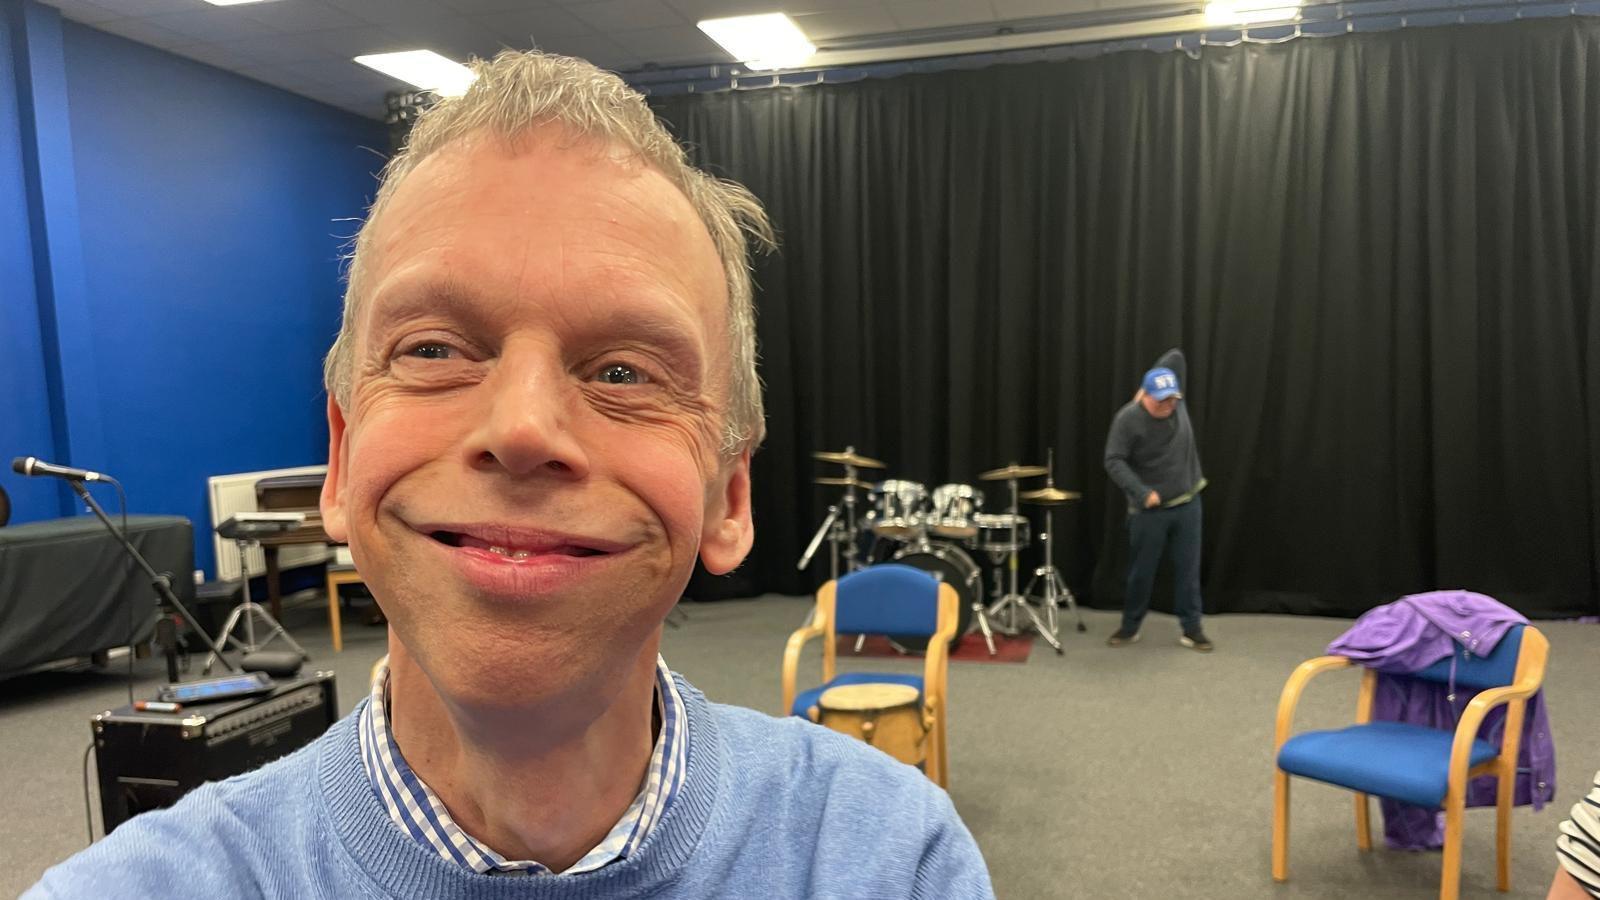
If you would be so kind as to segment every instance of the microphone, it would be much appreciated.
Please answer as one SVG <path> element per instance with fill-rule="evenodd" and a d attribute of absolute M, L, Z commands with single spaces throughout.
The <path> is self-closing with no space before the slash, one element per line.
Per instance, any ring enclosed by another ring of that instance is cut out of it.
<path fill-rule="evenodd" d="M 16 473 L 29 477 L 41 477 L 45 476 L 56 477 L 72 481 L 83 481 L 88 482 L 105 480 L 106 476 L 99 473 L 76 468 L 52 464 L 31 456 L 14 458 L 12 468 Z"/>

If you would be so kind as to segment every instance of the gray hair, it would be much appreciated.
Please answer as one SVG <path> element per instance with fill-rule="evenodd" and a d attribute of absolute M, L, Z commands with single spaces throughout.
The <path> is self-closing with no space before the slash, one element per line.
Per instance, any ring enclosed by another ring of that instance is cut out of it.
<path fill-rule="evenodd" d="M 324 362 L 324 385 L 341 407 L 348 407 L 353 382 L 354 328 L 367 289 L 364 262 L 370 252 L 371 226 L 395 194 L 398 184 L 427 157 L 469 134 L 484 132 L 510 140 L 540 125 L 558 125 L 580 136 L 595 138 L 630 151 L 674 183 L 688 199 L 710 235 L 721 260 L 727 289 L 730 361 L 729 402 L 722 421 L 722 452 L 733 455 L 759 444 L 765 432 L 761 385 L 757 374 L 753 291 L 749 261 L 750 243 L 767 250 L 776 245 L 773 231 L 757 197 L 741 185 L 714 177 L 691 166 L 684 151 L 637 93 L 616 76 L 582 60 L 540 52 L 507 50 L 490 61 L 472 61 L 476 79 L 463 96 L 443 99 L 420 116 L 402 149 L 384 166 L 376 199 L 354 242 L 340 331 Z"/>

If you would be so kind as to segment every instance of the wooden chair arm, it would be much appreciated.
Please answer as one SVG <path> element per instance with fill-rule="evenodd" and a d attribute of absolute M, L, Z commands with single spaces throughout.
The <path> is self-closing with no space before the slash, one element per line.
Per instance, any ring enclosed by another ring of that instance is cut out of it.
<path fill-rule="evenodd" d="M 1339 656 L 1323 656 L 1303 662 L 1292 672 L 1283 689 L 1278 707 L 1275 731 L 1274 760 L 1290 735 L 1294 713 L 1304 689 L 1312 678 L 1325 672 L 1353 667 L 1355 663 L 1348 658 Z"/>
<path fill-rule="evenodd" d="M 928 710 L 937 710 L 947 690 L 949 645 L 957 636 L 959 598 L 953 586 L 941 582 L 938 593 L 937 629 L 930 639 L 925 653 L 924 676 L 924 707 Z"/>
<path fill-rule="evenodd" d="M 813 638 L 824 637 L 826 630 L 823 625 L 812 625 L 797 630 L 790 635 L 787 641 L 782 664 L 781 682 L 782 688 L 782 710 L 780 715 L 786 716 L 791 713 L 796 694 L 796 682 L 798 665 L 804 645 Z"/>
<path fill-rule="evenodd" d="M 1470 701 L 1458 721 L 1452 744 L 1450 770 L 1452 781 L 1458 771 L 1463 780 L 1468 770 L 1471 747 L 1488 713 L 1495 707 L 1518 701 L 1525 700 L 1538 690 L 1539 684 L 1528 686 L 1515 685 L 1483 690 Z"/>

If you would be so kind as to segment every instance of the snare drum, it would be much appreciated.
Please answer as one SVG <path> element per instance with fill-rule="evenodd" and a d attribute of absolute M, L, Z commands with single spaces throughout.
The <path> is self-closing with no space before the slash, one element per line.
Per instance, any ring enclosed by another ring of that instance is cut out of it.
<path fill-rule="evenodd" d="M 912 539 L 921 535 L 925 526 L 923 507 L 928 495 L 923 484 L 909 481 L 897 480 L 886 480 L 875 486 L 872 492 L 874 511 L 872 529 L 879 536 L 903 539 Z"/>
<path fill-rule="evenodd" d="M 947 538 L 969 539 L 977 535 L 977 528 L 973 518 L 982 507 L 984 498 L 980 490 L 970 485 L 962 484 L 945 484 L 934 489 L 931 495 L 931 511 L 928 517 L 928 527 L 933 534 Z"/>
<path fill-rule="evenodd" d="M 836 687 L 823 692 L 812 714 L 813 720 L 831 729 L 861 740 L 910 765 L 923 767 L 927 756 L 926 739 L 929 730 L 925 725 L 918 690 L 910 685 L 889 683 L 868 683 Z"/>
<path fill-rule="evenodd" d="M 1008 513 L 1002 514 L 978 514 L 973 518 L 978 531 L 977 542 L 979 549 L 995 554 L 1007 553 L 1024 550 L 1031 545 L 1030 522 L 1026 517 Z M 1015 538 L 1013 541 L 1013 525 L 1015 529 Z"/>

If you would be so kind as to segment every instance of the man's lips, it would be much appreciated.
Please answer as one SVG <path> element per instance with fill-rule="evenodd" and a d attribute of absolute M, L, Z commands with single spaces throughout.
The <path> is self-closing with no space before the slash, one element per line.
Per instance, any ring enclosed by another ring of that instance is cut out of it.
<path fill-rule="evenodd" d="M 589 557 L 621 552 L 629 548 L 627 544 L 603 538 L 497 524 L 430 524 L 414 525 L 415 530 L 446 546 L 479 551 L 514 560 L 541 557 Z"/>

